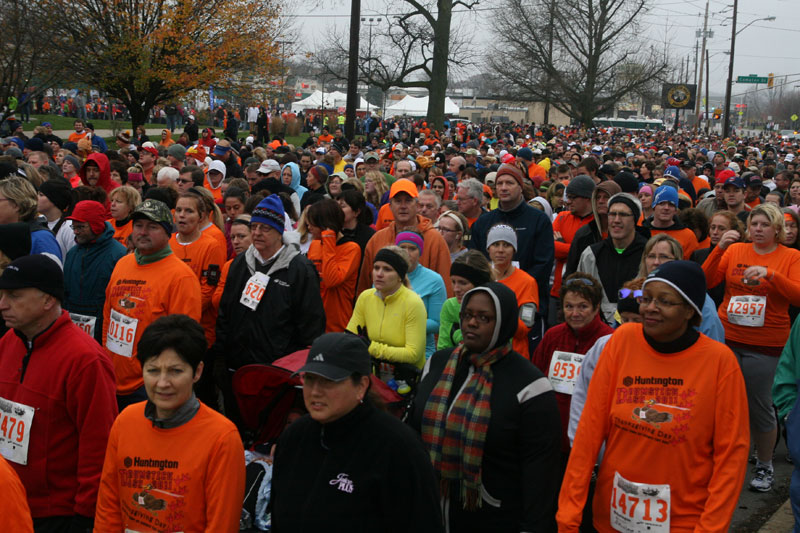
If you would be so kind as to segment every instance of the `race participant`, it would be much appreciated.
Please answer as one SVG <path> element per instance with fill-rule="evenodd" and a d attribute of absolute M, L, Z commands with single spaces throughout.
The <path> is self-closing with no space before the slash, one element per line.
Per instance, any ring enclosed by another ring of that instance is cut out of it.
<path fill-rule="evenodd" d="M 798 358 L 798 350 L 800 346 L 800 321 L 794 320 L 789 338 L 782 352 L 776 369 L 774 381 L 772 385 L 772 399 L 777 410 L 779 419 L 786 429 L 786 439 L 789 457 L 795 466 L 792 472 L 790 484 L 790 499 L 795 522 L 794 530 L 800 529 L 800 471 L 798 467 L 800 463 L 800 433 L 798 426 L 798 380 L 800 380 L 800 358 Z"/>
<path fill-rule="evenodd" d="M 436 343 L 435 336 L 439 331 L 441 310 L 446 298 L 446 290 L 441 275 L 419 264 L 419 258 L 424 248 L 422 236 L 417 233 L 409 231 L 404 231 L 397 234 L 396 245 L 405 250 L 409 258 L 408 280 L 413 291 L 422 299 L 427 314 L 426 327 L 426 358 L 430 357 L 436 350 Z"/>
<path fill-rule="evenodd" d="M 53 234 L 48 228 L 37 220 L 37 192 L 31 183 L 26 179 L 15 176 L 10 176 L 0 180 L 0 224 L 24 223 L 29 227 L 31 238 L 31 254 L 38 254 L 45 253 L 50 254 L 59 261 L 63 260 L 60 247 Z"/>
<path fill-rule="evenodd" d="M 659 234 L 650 238 L 645 245 L 639 267 L 638 277 L 644 278 L 660 266 L 668 262 L 679 260 L 683 257 L 683 252 L 679 242 L 666 234 Z M 697 330 L 718 342 L 725 342 L 725 332 L 718 315 L 717 307 L 707 293 L 702 308 L 702 322 Z"/>
<path fill-rule="evenodd" d="M 391 210 L 394 220 L 385 228 L 376 232 L 367 244 L 365 251 L 356 292 L 358 295 L 371 287 L 373 283 L 373 264 L 376 253 L 385 246 L 394 244 L 398 233 L 402 231 L 414 231 L 422 235 L 424 243 L 424 250 L 420 258 L 420 262 L 423 266 L 441 274 L 447 288 L 450 284 L 449 276 L 450 254 L 447 245 L 440 233 L 435 229 L 430 221 L 418 214 L 418 192 L 414 182 L 404 179 L 398 179 L 392 186 L 389 193 Z M 450 288 L 447 296 L 451 295 Z"/>
<path fill-rule="evenodd" d="M 569 418 L 570 402 L 585 354 L 595 343 L 599 337 L 610 334 L 614 331 L 606 324 L 600 313 L 600 305 L 602 300 L 603 286 L 591 275 L 578 271 L 565 278 L 559 293 L 564 322 L 548 329 L 536 349 L 531 360 L 548 378 L 555 392 L 561 418 L 561 446 L 562 458 L 561 471 L 565 469 L 570 447 L 567 432 Z"/>
<path fill-rule="evenodd" d="M 465 293 L 476 287 L 482 286 L 493 280 L 493 272 L 490 264 L 484 255 L 476 250 L 468 250 L 454 261 L 450 271 L 450 278 L 455 296 L 446 300 L 442 307 L 437 345 L 437 349 L 441 350 L 456 346 L 460 343 L 463 337 L 460 328 L 460 321 L 459 317 L 461 302 Z"/>
<path fill-rule="evenodd" d="M 417 437 L 395 418 L 377 408 L 370 394 L 371 360 L 365 345 L 356 337 L 343 333 L 326 333 L 313 342 L 305 364 L 299 371 L 303 377 L 303 399 L 309 414 L 292 423 L 281 435 L 276 446 L 271 492 L 272 526 L 275 531 L 323 531 L 331 529 L 331 516 L 337 516 L 335 527 L 346 530 L 443 532 L 438 486 L 428 455 Z M 401 517 L 397 513 L 399 509 L 406 510 Z"/>
<path fill-rule="evenodd" d="M 591 378 L 604 348 L 613 333 L 598 337 L 593 346 L 586 353 L 577 376 L 570 402 L 570 413 L 567 434 L 571 447 L 574 442 L 575 434 L 585 403 Z M 625 283 L 619 292 L 619 297 L 617 301 L 616 315 L 618 324 L 637 323 L 642 323 L 642 317 L 637 299 L 643 294 L 641 288 L 645 278 L 636 278 Z M 584 509 L 584 516 L 589 512 L 590 517 L 591 507 L 589 506 Z M 593 497 L 594 484 L 592 484 L 589 495 Z M 592 523 L 584 519 L 584 524 Z"/>
<path fill-rule="evenodd" d="M 195 531 L 238 532 L 245 484 L 244 450 L 236 427 L 226 418 L 198 400 L 192 390 L 204 371 L 203 361 L 207 347 L 203 327 L 186 315 L 176 314 L 159 318 L 146 328 L 138 343 L 137 357 L 142 368 L 147 400 L 133 405 L 123 411 L 114 423 L 108 441 L 98 497 L 95 531 Z"/>
<path fill-rule="evenodd" d="M 426 328 L 426 310 L 421 298 L 410 288 L 407 276 L 410 260 L 406 251 L 396 245 L 389 245 L 377 251 L 372 266 L 372 277 L 374 287 L 366 290 L 359 295 L 346 330 L 361 336 L 368 345 L 369 354 L 374 358 L 394 363 L 407 363 L 422 368 L 425 362 Z M 384 377 L 389 373 L 388 369 L 383 369 Z M 366 262 L 362 269 L 366 268 Z"/>
<path fill-rule="evenodd" d="M 0 503 L 0 527 L 7 531 L 16 531 L 20 533 L 34 533 L 30 509 L 27 501 L 25 488 L 18 476 L 9 463 L 0 454 L 0 492 L 4 496 Z"/>
<path fill-rule="evenodd" d="M 69 218 L 72 222 L 71 229 L 76 246 L 68 251 L 64 264 L 64 299 L 61 307 L 68 311 L 73 322 L 102 345 L 103 315 L 106 288 L 116 264 L 128 252 L 125 247 L 114 239 L 114 231 L 110 224 L 104 221 L 105 207 L 98 202 L 85 200 L 76 204 Z"/>
<path fill-rule="evenodd" d="M 228 260 L 223 266 L 221 272 L 219 282 L 216 287 L 212 299 L 212 305 L 218 310 L 220 302 L 231 265 L 236 256 L 243 254 L 252 243 L 252 238 L 250 228 L 251 215 L 247 214 L 240 214 L 231 222 L 230 236 L 234 254 L 233 258 Z"/>
<path fill-rule="evenodd" d="M 169 242 L 173 227 L 173 219 L 168 207 L 161 201 L 149 199 L 139 205 L 132 214 L 133 226 L 131 240 L 135 249 L 117 262 L 106 290 L 105 303 L 103 311 L 103 344 L 110 356 L 115 368 L 118 404 L 121 409 L 130 404 L 146 399 L 140 363 L 135 359 L 138 342 L 145 328 L 157 318 L 171 314 L 186 314 L 199 321 L 201 315 L 201 295 L 200 284 L 191 268 L 172 253 Z"/>
<path fill-rule="evenodd" d="M 369 240 L 375 232 L 370 226 L 372 223 L 372 215 L 366 204 L 364 195 L 354 190 L 344 190 L 337 200 L 344 214 L 342 234 L 358 244 L 361 250 L 359 256 L 363 258 L 364 251 Z"/>
<path fill-rule="evenodd" d="M 216 341 L 211 349 L 210 360 L 217 358 L 224 359 L 228 371 L 219 384 L 225 396 L 226 415 L 238 424 L 240 420 L 231 386 L 232 373 L 242 366 L 249 364 L 269 364 L 281 357 L 308 347 L 325 330 L 325 317 L 320 293 L 319 278 L 312 263 L 300 253 L 295 245 L 284 243 L 284 209 L 280 198 L 273 194 L 263 199 L 252 212 L 250 228 L 252 244 L 234 260 L 230 267 L 220 303 L 216 329 Z"/>
<path fill-rule="evenodd" d="M 191 269 L 200 283 L 201 293 L 201 324 L 205 331 L 207 341 L 210 345 L 214 343 L 217 312 L 211 301 L 220 277 L 222 267 L 226 261 L 226 250 L 211 236 L 200 229 L 207 219 L 206 205 L 202 197 L 193 188 L 189 192 L 180 193 L 175 210 L 175 224 L 177 231 L 170 237 L 169 244 L 173 254 Z"/>
<path fill-rule="evenodd" d="M 593 503 L 593 526 L 601 533 L 609 533 L 625 529 L 677 531 L 726 531 L 735 510 L 747 460 L 747 412 L 745 384 L 731 349 L 697 332 L 692 326 L 699 325 L 706 283 L 700 266 L 689 261 L 674 261 L 661 266 L 646 278 L 639 301 L 643 324 L 630 323 L 620 326 L 609 340 L 595 368 L 560 493 L 558 516 L 559 531 L 578 532 L 589 485 L 602 443 L 607 444 L 599 469 Z"/>
<path fill-rule="evenodd" d="M 133 223 L 131 219 L 131 215 L 136 207 L 141 203 L 141 195 L 135 188 L 128 186 L 123 186 L 113 189 L 109 196 L 111 218 L 107 221 L 111 223 L 114 230 L 114 239 L 121 243 L 127 248 L 132 248 L 129 238 L 132 231 Z"/>
<path fill-rule="evenodd" d="M 640 204 L 633 195 L 626 193 L 618 193 L 608 200 L 608 238 L 592 245 L 583 252 L 578 267 L 579 271 L 587 273 L 600 280 L 602 288 L 601 318 L 611 325 L 615 323 L 614 314 L 618 292 L 625 282 L 635 277 L 647 240 L 635 228 L 640 216 Z"/>
<path fill-rule="evenodd" d="M 0 453 L 9 461 L 24 485 L 36 532 L 67 531 L 84 532 L 92 528 L 99 481 L 106 441 L 117 411 L 114 393 L 113 367 L 100 346 L 73 323 L 61 304 L 64 297 L 64 285 L 61 267 L 51 258 L 41 255 L 27 255 L 12 261 L 0 276 L 0 314 L 10 330 L 0 340 L 0 414 L 4 437 L 0 446 Z M 15 525 L 6 531 L 18 531 Z"/>
<path fill-rule="evenodd" d="M 500 223 L 508 225 L 518 232 L 517 239 L 520 248 L 515 251 L 512 261 L 517 261 L 520 268 L 537 281 L 538 287 L 538 308 L 547 310 L 549 278 L 553 266 L 554 256 L 554 245 L 552 225 L 547 215 L 527 204 L 523 196 L 523 174 L 515 165 L 504 164 L 498 169 L 495 182 L 499 201 L 498 208 L 483 215 L 473 224 L 471 238 L 467 245 L 471 248 L 484 252 L 488 255 L 487 236 L 490 228 Z"/>
<path fill-rule="evenodd" d="M 39 188 L 37 200 L 37 211 L 46 218 L 48 229 L 54 234 L 61 250 L 61 257 L 65 258 L 68 252 L 75 244 L 70 223 L 67 216 L 73 203 L 70 184 L 65 179 L 53 178 L 42 183 Z"/>
<path fill-rule="evenodd" d="M 313 240 L 310 245 L 307 256 L 314 264 L 319 275 L 321 296 L 326 318 L 326 332 L 340 332 L 344 331 L 352 313 L 355 291 L 361 259 L 361 250 L 358 244 L 343 236 L 344 212 L 335 199 L 326 198 L 310 205 L 306 212 L 306 223 Z"/>
<path fill-rule="evenodd" d="M 710 247 L 696 250 L 692 255 L 690 259 L 702 265 L 712 251 L 717 245 L 723 234 L 728 231 L 734 229 L 743 237 L 745 235 L 744 226 L 740 220 L 732 213 L 728 211 L 717 211 L 711 218 L 709 224 L 709 239 Z M 725 285 L 724 281 L 715 287 L 708 289 L 708 293 L 714 302 L 716 310 L 721 305 L 724 295 L 724 289 Z"/>
<path fill-rule="evenodd" d="M 566 276 L 577 271 L 579 261 L 584 249 L 608 237 L 608 202 L 612 196 L 622 192 L 620 185 L 613 181 L 604 181 L 597 184 L 592 196 L 592 209 L 594 216 L 592 221 L 579 229 L 576 233 L 571 245 L 563 275 Z"/>
<path fill-rule="evenodd" d="M 536 313 L 539 306 L 537 281 L 523 270 L 514 265 L 512 259 L 517 251 L 518 243 L 516 232 L 512 227 L 504 224 L 498 224 L 490 229 L 486 239 L 488 255 L 492 263 L 493 279 L 508 287 L 514 292 L 518 305 L 518 324 L 513 339 L 513 349 L 525 358 L 530 358 L 531 352 L 528 337 L 529 330 L 534 325 Z"/>
<path fill-rule="evenodd" d="M 440 215 L 435 225 L 436 229 L 440 232 L 446 243 L 450 252 L 451 261 L 454 262 L 457 258 L 469 251 L 464 245 L 465 238 L 465 233 L 468 229 L 468 222 L 464 215 L 457 211 L 448 210 Z"/>
<path fill-rule="evenodd" d="M 656 189 L 652 202 L 654 211 L 653 216 L 644 220 L 643 227 L 650 230 L 651 235 L 665 233 L 677 240 L 681 245 L 684 255 L 684 259 L 688 259 L 698 246 L 697 238 L 693 231 L 681 224 L 676 215 L 678 207 L 678 192 L 676 188 L 670 185 L 662 185 Z"/>
<path fill-rule="evenodd" d="M 593 220 L 592 197 L 595 187 L 594 181 L 589 176 L 581 175 L 570 180 L 565 193 L 567 210 L 559 213 L 553 222 L 555 261 L 554 278 L 550 292 L 550 307 L 548 311 L 548 324 L 553 325 L 559 323 L 558 312 L 560 305 L 558 299 L 564 267 L 569 253 L 570 245 L 579 229 Z"/>
<path fill-rule="evenodd" d="M 753 209 L 748 218 L 747 230 L 751 243 L 739 243 L 740 235 L 736 230 L 727 231 L 702 266 L 711 287 L 725 280 L 725 297 L 719 308 L 719 317 L 724 327 L 726 341 L 738 358 L 747 387 L 751 433 L 757 456 L 755 474 L 750 483 L 751 490 L 765 492 L 771 490 L 773 482 L 772 455 L 777 436 L 777 423 L 772 405 L 771 388 L 779 356 L 789 336 L 790 324 L 788 315 L 789 305 L 800 306 L 800 252 L 781 245 L 785 235 L 783 215 L 776 206 L 764 203 Z"/>
<path fill-rule="evenodd" d="M 745 203 L 745 191 L 746 187 L 742 178 L 735 175 L 727 178 L 724 182 L 723 191 L 726 205 L 726 209 L 732 212 L 744 223 L 746 223 L 751 207 Z"/>
<path fill-rule="evenodd" d="M 447 530 L 463 532 L 494 531 L 498 532 L 549 531 L 554 530 L 555 491 L 559 478 L 559 432 L 558 409 L 552 389 L 546 378 L 523 356 L 510 349 L 509 343 L 517 326 L 517 303 L 512 291 L 501 283 L 491 282 L 465 293 L 461 307 L 461 329 L 465 339 L 457 347 L 439 351 L 427 362 L 409 417 L 411 426 L 420 433 L 440 480 Z"/>

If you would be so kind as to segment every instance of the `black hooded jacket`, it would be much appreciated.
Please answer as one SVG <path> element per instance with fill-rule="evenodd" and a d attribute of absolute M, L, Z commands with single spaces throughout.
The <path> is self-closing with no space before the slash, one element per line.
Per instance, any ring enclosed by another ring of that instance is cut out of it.
<path fill-rule="evenodd" d="M 456 483 L 449 490 L 450 499 L 444 502 L 445 519 L 451 532 L 485 532 L 554 531 L 557 494 L 560 472 L 560 420 L 555 395 L 546 377 L 527 359 L 514 351 L 492 364 L 493 382 L 490 404 L 491 416 L 484 445 L 482 465 L 482 506 L 476 511 L 464 511 Z M 510 343 L 518 325 L 518 305 L 513 291 L 500 283 L 493 282 L 469 291 L 462 300 L 462 310 L 473 295 L 479 292 L 487 292 L 495 304 L 497 323 L 489 349 Z M 454 348 L 435 352 L 426 365 L 408 421 L 416 431 L 421 433 L 422 416 L 428 399 L 439 379 Z M 447 405 L 451 405 L 474 370 L 467 357 L 462 357 L 458 364 Z"/>

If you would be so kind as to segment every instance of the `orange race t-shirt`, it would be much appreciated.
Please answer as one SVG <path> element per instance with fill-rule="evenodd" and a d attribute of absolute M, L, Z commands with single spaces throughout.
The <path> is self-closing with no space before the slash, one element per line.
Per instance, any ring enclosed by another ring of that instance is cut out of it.
<path fill-rule="evenodd" d="M 538 290 L 538 285 L 535 279 L 526 272 L 519 268 L 515 268 L 514 272 L 509 276 L 499 281 L 511 289 L 515 293 L 519 307 L 528 303 L 536 304 L 537 312 L 539 307 Z M 514 350 L 527 359 L 530 359 L 528 333 L 530 328 L 523 323 L 518 317 L 518 326 L 512 342 L 512 346 Z"/>

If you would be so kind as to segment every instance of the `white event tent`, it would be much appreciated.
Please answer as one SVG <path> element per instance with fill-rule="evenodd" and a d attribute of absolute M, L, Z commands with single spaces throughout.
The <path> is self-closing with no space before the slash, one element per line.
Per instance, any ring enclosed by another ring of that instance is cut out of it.
<path fill-rule="evenodd" d="M 306 98 L 292 103 L 291 108 L 293 112 L 296 112 L 308 109 L 322 109 L 323 105 L 323 93 L 318 90 Z M 335 109 L 339 107 L 346 107 L 347 94 L 337 91 L 324 93 L 324 109 Z M 363 97 L 359 97 L 358 111 L 363 111 L 367 109 L 368 103 Z M 369 106 L 374 110 L 376 106 Z"/>
<path fill-rule="evenodd" d="M 413 116 L 426 116 L 429 99 L 428 95 L 420 98 L 407 95 L 404 99 L 386 108 L 386 116 L 404 115 Z M 459 108 L 449 97 L 445 97 L 445 115 L 459 115 Z"/>

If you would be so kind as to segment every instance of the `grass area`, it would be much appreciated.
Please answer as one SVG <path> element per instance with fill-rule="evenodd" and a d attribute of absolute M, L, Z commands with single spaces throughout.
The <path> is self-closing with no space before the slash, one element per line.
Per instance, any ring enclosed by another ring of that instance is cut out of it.
<path fill-rule="evenodd" d="M 49 115 L 31 115 L 31 121 L 24 124 L 24 131 L 31 131 L 43 122 L 50 122 L 54 130 L 72 130 L 75 118 L 51 114 Z M 107 129 L 112 129 L 112 121 L 108 120 L 92 119 L 88 119 L 94 126 L 96 130 Z M 116 125 L 118 129 L 126 130 L 132 130 L 132 124 L 128 121 L 117 121 Z M 165 124 L 146 124 L 145 128 L 164 128 Z M 16 118 L 20 119 L 19 114 Z"/>

